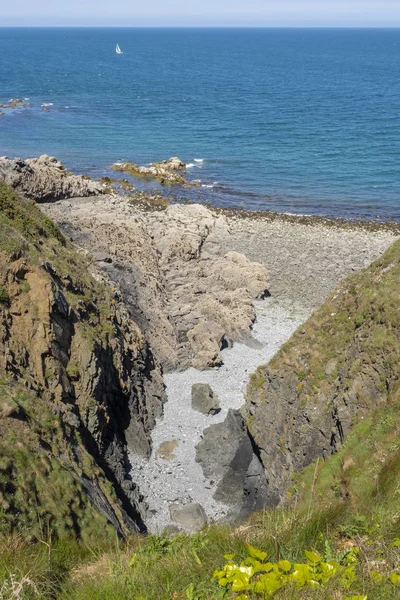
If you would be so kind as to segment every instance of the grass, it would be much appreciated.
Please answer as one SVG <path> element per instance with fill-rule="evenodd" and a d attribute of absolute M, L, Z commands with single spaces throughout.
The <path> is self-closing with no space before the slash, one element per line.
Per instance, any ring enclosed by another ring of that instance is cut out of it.
<path fill-rule="evenodd" d="M 1 409 L 7 416 L 0 420 L 0 533 L 4 536 L 11 534 L 37 539 L 74 537 L 87 538 L 94 538 L 98 527 L 108 532 L 106 519 L 95 510 L 88 499 L 77 474 L 92 478 L 96 471 L 95 464 L 84 448 L 80 448 L 81 460 L 77 461 L 73 448 L 79 447 L 79 440 L 71 429 L 67 438 L 59 416 L 55 415 L 45 395 L 42 397 L 25 389 L 22 384 L 15 383 L 9 376 L 3 376 L 0 386 Z M 96 474 L 101 487 L 101 473 Z"/>
<path fill-rule="evenodd" d="M 6 287 L 2 285 L 0 285 L 0 304 L 2 304 L 8 306 L 10 302 L 10 298 Z"/>
<path fill-rule="evenodd" d="M 254 515 L 245 523 L 235 526 L 213 525 L 197 535 L 151 536 L 133 536 L 123 543 L 111 539 L 102 541 L 100 531 L 97 543 L 83 544 L 70 539 L 47 546 L 40 542 L 22 544 L 21 553 L 30 552 L 27 565 L 14 549 L 12 565 L 20 565 L 18 576 L 31 575 L 40 590 L 41 598 L 58 598 L 62 600 L 159 600 L 235 598 L 239 595 L 222 588 L 212 578 L 214 571 L 222 568 L 227 561 L 223 555 L 235 554 L 234 561 L 239 562 L 247 556 L 247 542 L 266 552 L 270 561 L 288 560 L 292 563 L 304 563 L 306 550 L 317 551 L 325 561 L 345 555 L 352 548 L 359 548 L 354 581 L 347 590 L 337 577 L 320 589 L 288 587 L 272 596 L 277 600 L 334 600 L 367 595 L 368 600 L 394 599 L 399 597 L 399 589 L 389 581 L 391 575 L 400 571 L 400 445 L 399 398 L 390 405 L 381 408 L 354 428 L 339 452 L 326 461 L 317 461 L 299 474 L 288 505 L 282 508 L 268 509 Z M 9 566 L 11 561 L 7 552 L 0 561 L 0 573 L 10 572 L 4 566 L 4 559 Z M 249 594 L 249 598 L 261 597 Z"/>
<path fill-rule="evenodd" d="M 10 226 L 22 234 L 25 239 L 35 243 L 42 236 L 46 238 L 56 238 L 60 243 L 65 244 L 65 239 L 63 235 L 50 219 L 39 210 L 34 201 L 22 201 L 17 194 L 4 184 L 0 184 L 0 238 L 5 245 L 11 243 L 5 239 Z"/>
<path fill-rule="evenodd" d="M 359 548 L 356 579 L 347 590 L 334 578 L 322 589 L 288 587 L 273 594 L 276 600 L 343 600 L 354 597 L 382 600 L 399 598 L 399 589 L 388 579 L 400 569 L 400 504 L 399 337 L 400 321 L 398 295 L 400 276 L 400 243 L 396 244 L 372 267 L 346 281 L 322 309 L 285 346 L 273 361 L 273 368 L 295 372 L 299 402 L 317 402 L 320 392 L 330 395 L 338 375 L 349 388 L 366 369 L 379 373 L 375 383 L 386 402 L 364 401 L 368 411 L 353 421 L 355 425 L 338 452 L 325 461 L 319 459 L 297 476 L 287 494 L 287 505 L 255 514 L 246 522 L 237 526 L 212 525 L 198 535 L 132 536 L 122 543 L 87 499 L 79 479 L 84 475 L 97 482 L 111 504 L 114 500 L 112 487 L 83 445 L 79 432 L 62 421 L 60 405 L 56 407 L 45 385 L 29 390 L 24 386 L 33 380 L 21 370 L 19 383 L 9 374 L 0 374 L 0 599 L 87 600 L 200 600 L 241 597 L 212 579 L 214 571 L 226 565 L 225 554 L 234 554 L 238 563 L 247 557 L 247 542 L 266 552 L 270 561 L 304 562 L 305 550 L 316 551 L 326 560 L 343 555 L 351 548 Z M 11 286 L 6 275 L 22 257 L 32 271 L 48 281 L 56 281 L 79 318 L 80 333 L 75 339 L 64 373 L 77 383 L 84 376 L 79 352 L 89 352 L 98 344 L 104 348 L 113 335 L 113 291 L 90 277 L 87 262 L 32 202 L 24 202 L 5 186 L 0 186 L 0 250 L 3 258 L 0 269 L 0 311 L 5 311 L 22 295 L 34 321 L 40 317 L 31 300 L 35 288 L 23 277 Z M 268 401 L 268 372 L 260 368 L 250 381 L 254 391 Z M 86 413 L 97 409 L 95 399 L 86 396 L 78 408 Z M 48 376 L 57 381 L 58 372 L 52 362 L 44 363 Z M 20 592 L 12 597 L 9 587 L 13 581 L 22 583 Z"/>

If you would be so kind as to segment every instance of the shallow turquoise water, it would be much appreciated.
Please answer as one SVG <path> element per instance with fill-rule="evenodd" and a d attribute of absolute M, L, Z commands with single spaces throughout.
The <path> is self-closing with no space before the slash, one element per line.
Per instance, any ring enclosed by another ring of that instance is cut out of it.
<path fill-rule="evenodd" d="M 57 156 L 72 170 L 105 174 L 113 163 L 125 159 L 143 164 L 176 154 L 191 165 L 191 176 L 202 181 L 199 193 L 204 200 L 225 206 L 354 217 L 400 219 L 400 30 L 300 29 L 0 29 L 0 103 L 14 97 L 30 98 L 30 107 L 8 112 L 0 118 L 0 154 L 25 157 L 45 153 Z M 115 55 L 117 41 L 125 54 Z M 42 111 L 41 104 L 51 103 L 49 112 Z"/>

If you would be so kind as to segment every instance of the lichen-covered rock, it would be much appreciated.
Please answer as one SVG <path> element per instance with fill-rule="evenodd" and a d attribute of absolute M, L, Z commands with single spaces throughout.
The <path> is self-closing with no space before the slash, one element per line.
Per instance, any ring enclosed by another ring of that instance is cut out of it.
<path fill-rule="evenodd" d="M 369 267 L 345 280 L 328 300 L 293 336 L 268 365 L 261 367 L 251 377 L 243 413 L 268 475 L 271 494 L 284 498 L 293 475 L 319 457 L 327 457 L 339 447 L 351 427 L 370 411 L 386 402 L 399 389 L 400 339 L 400 305 L 398 301 L 400 286 L 400 242 L 396 242 L 381 258 Z"/>
<path fill-rule="evenodd" d="M 39 202 L 47 202 L 69 197 L 98 195 L 104 193 L 105 189 L 104 185 L 84 176 L 76 176 L 66 171 L 62 163 L 53 157 L 43 155 L 38 158 L 32 158 L 24 160 L 19 158 L 10 159 L 6 157 L 0 157 L 0 180 L 25 196 Z"/>

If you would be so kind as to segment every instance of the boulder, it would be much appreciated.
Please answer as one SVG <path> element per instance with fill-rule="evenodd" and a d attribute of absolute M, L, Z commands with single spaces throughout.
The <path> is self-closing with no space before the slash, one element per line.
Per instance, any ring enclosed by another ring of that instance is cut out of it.
<path fill-rule="evenodd" d="M 202 506 L 197 503 L 190 503 L 185 505 L 179 504 L 173 504 L 169 507 L 171 519 L 186 531 L 190 533 L 196 533 L 202 530 L 207 523 L 207 516 Z"/>
<path fill-rule="evenodd" d="M 178 441 L 176 440 L 172 440 L 170 441 L 166 441 L 161 443 L 157 451 L 157 456 L 166 460 L 171 460 L 176 457 L 175 456 L 174 451 L 178 446 Z"/>
<path fill-rule="evenodd" d="M 212 415 L 216 414 L 221 411 L 218 398 L 213 392 L 212 388 L 207 384 L 200 383 L 192 385 L 192 390 L 191 394 L 192 398 L 192 408 L 197 411 L 207 415 Z"/>
<path fill-rule="evenodd" d="M 248 514 L 253 510 L 264 505 L 267 497 L 268 485 L 262 465 L 255 454 L 243 419 L 239 411 L 229 410 L 225 421 L 212 425 L 204 430 L 202 439 L 196 447 L 196 461 L 200 463 L 205 477 L 217 484 L 214 499 L 231 507 L 235 516 Z"/>
<path fill-rule="evenodd" d="M 172 157 L 172 158 L 158 162 L 152 163 L 150 167 L 140 166 L 134 163 L 127 162 L 119 165 L 114 165 L 111 169 L 124 172 L 136 177 L 147 177 L 155 179 L 162 184 L 188 184 L 185 178 L 179 173 L 176 171 L 181 171 L 186 168 L 186 164 L 177 157 Z"/>

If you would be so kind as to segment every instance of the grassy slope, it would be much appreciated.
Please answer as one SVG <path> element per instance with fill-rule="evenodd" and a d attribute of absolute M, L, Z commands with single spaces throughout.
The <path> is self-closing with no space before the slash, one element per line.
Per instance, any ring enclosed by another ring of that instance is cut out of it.
<path fill-rule="evenodd" d="M 369 600 L 395 599 L 399 597 L 399 589 L 387 582 L 376 582 L 371 577 L 371 572 L 380 572 L 386 579 L 393 571 L 400 572 L 400 549 L 395 545 L 400 536 L 400 424 L 398 418 L 398 400 L 381 409 L 354 428 L 340 451 L 325 462 L 317 461 L 298 476 L 297 486 L 300 491 L 298 502 L 291 507 L 272 509 L 256 514 L 247 522 L 235 528 L 214 526 L 196 536 L 177 536 L 171 539 L 160 537 L 132 537 L 125 545 L 109 544 L 87 547 L 72 542 L 46 547 L 14 542 L 3 554 L 0 573 L 14 572 L 20 577 L 29 572 L 38 583 L 42 598 L 52 597 L 48 592 L 57 589 L 56 598 L 75 600 L 150 600 L 235 598 L 233 594 L 223 595 L 223 590 L 211 579 L 213 572 L 225 563 L 224 554 L 235 552 L 238 558 L 246 556 L 245 547 L 246 541 L 266 551 L 271 562 L 283 558 L 293 562 L 304 562 L 304 550 L 316 550 L 327 559 L 353 546 L 360 547 L 357 579 L 347 591 L 335 580 L 322 589 L 287 589 L 274 597 L 281 599 L 342 600 L 346 597 L 367 595 Z"/>
<path fill-rule="evenodd" d="M 22 347 L 16 342 L 13 368 L 0 370 L 0 534 L 6 536 L 12 533 L 47 543 L 48 539 L 76 536 L 94 541 L 102 531 L 104 538 L 114 538 L 114 533 L 104 517 L 92 505 L 79 480 L 82 475 L 96 482 L 111 504 L 115 504 L 115 495 L 104 474 L 84 447 L 78 430 L 65 423 L 60 416 L 63 406 L 55 396 L 53 382 L 59 375 L 60 365 L 49 351 L 45 359 L 44 374 L 41 380 L 30 364 L 25 368 L 18 351 Z M 99 313 L 90 315 L 91 322 L 82 320 L 79 333 L 81 351 L 101 341 L 111 329 L 109 311 L 112 292 L 90 276 L 87 262 L 64 237 L 55 225 L 30 201 L 23 201 L 5 185 L 0 185 L 0 334 L 7 335 L 9 325 L 14 335 L 18 318 L 23 323 L 19 330 L 21 342 L 32 345 L 25 350 L 32 352 L 36 331 L 48 316 L 50 300 L 47 295 L 53 280 L 43 267 L 46 262 L 58 273 L 68 273 L 72 291 L 65 291 L 70 306 L 84 306 L 95 297 L 100 308 Z M 71 359 L 66 371 L 78 370 Z M 10 306 L 19 306 L 11 316 L 8 311 Z M 4 340 L 0 336 L 0 350 Z"/>
<path fill-rule="evenodd" d="M 259 367 L 250 380 L 245 411 L 249 429 L 261 453 L 265 468 L 272 473 L 271 484 L 277 479 L 280 492 L 289 487 L 292 473 L 300 470 L 318 456 L 328 456 L 332 450 L 332 431 L 335 446 L 340 446 L 342 434 L 346 436 L 349 431 L 377 406 L 383 406 L 395 397 L 400 387 L 400 240 L 369 267 L 343 281 L 328 300 L 291 338 L 280 350 L 268 365 Z"/>
<path fill-rule="evenodd" d="M 187 599 L 196 600 L 236 597 L 229 593 L 225 596 L 215 581 L 211 581 L 212 572 L 225 563 L 223 554 L 234 552 L 239 556 L 245 556 L 245 541 L 265 550 L 272 561 L 284 558 L 293 561 L 304 561 L 304 550 L 313 549 L 328 557 L 356 544 L 360 549 L 357 581 L 345 592 L 336 580 L 323 589 L 287 589 L 275 598 L 340 600 L 357 595 L 368 595 L 368 600 L 399 598 L 399 590 L 389 583 L 374 581 L 369 574 L 374 571 L 387 575 L 400 568 L 400 553 L 396 543 L 400 536 L 400 449 L 399 390 L 396 384 L 398 341 L 398 326 L 392 315 L 397 314 L 399 283 L 398 261 L 400 245 L 396 244 L 372 269 L 377 279 L 387 267 L 384 294 L 368 289 L 357 276 L 349 280 L 348 310 L 353 318 L 352 335 L 363 326 L 374 333 L 367 346 L 373 351 L 377 344 L 386 351 L 380 354 L 393 375 L 390 379 L 390 396 L 356 424 L 338 452 L 325 462 L 318 460 L 298 475 L 291 491 L 296 500 L 288 507 L 268 510 L 253 516 L 248 522 L 236 528 L 214 526 L 196 536 L 179 536 L 171 539 L 131 537 L 125 545 L 100 539 L 85 544 L 69 539 L 53 542 L 48 539 L 33 543 L 19 536 L 5 537 L 1 540 L 0 582 L 9 583 L 11 574 L 20 582 L 26 575 L 36 583 L 39 593 L 35 593 L 29 583 L 24 585 L 18 598 L 61 598 L 65 600 L 140 600 Z M 327 360 L 313 342 L 314 353 L 309 357 L 307 374 L 299 365 L 299 378 L 309 386 L 327 385 L 322 372 Z M 314 341 L 320 339 L 329 356 L 332 350 L 332 335 L 324 329 L 325 321 L 333 311 L 329 302 L 326 307 L 317 313 L 316 320 L 323 330 L 313 329 Z M 335 341 L 336 347 L 346 341 L 348 327 L 343 327 Z M 293 339 L 283 351 L 289 353 Z M 372 280 L 377 287 L 380 283 L 379 279 Z M 343 318 L 338 315 L 338 326 Z"/>

